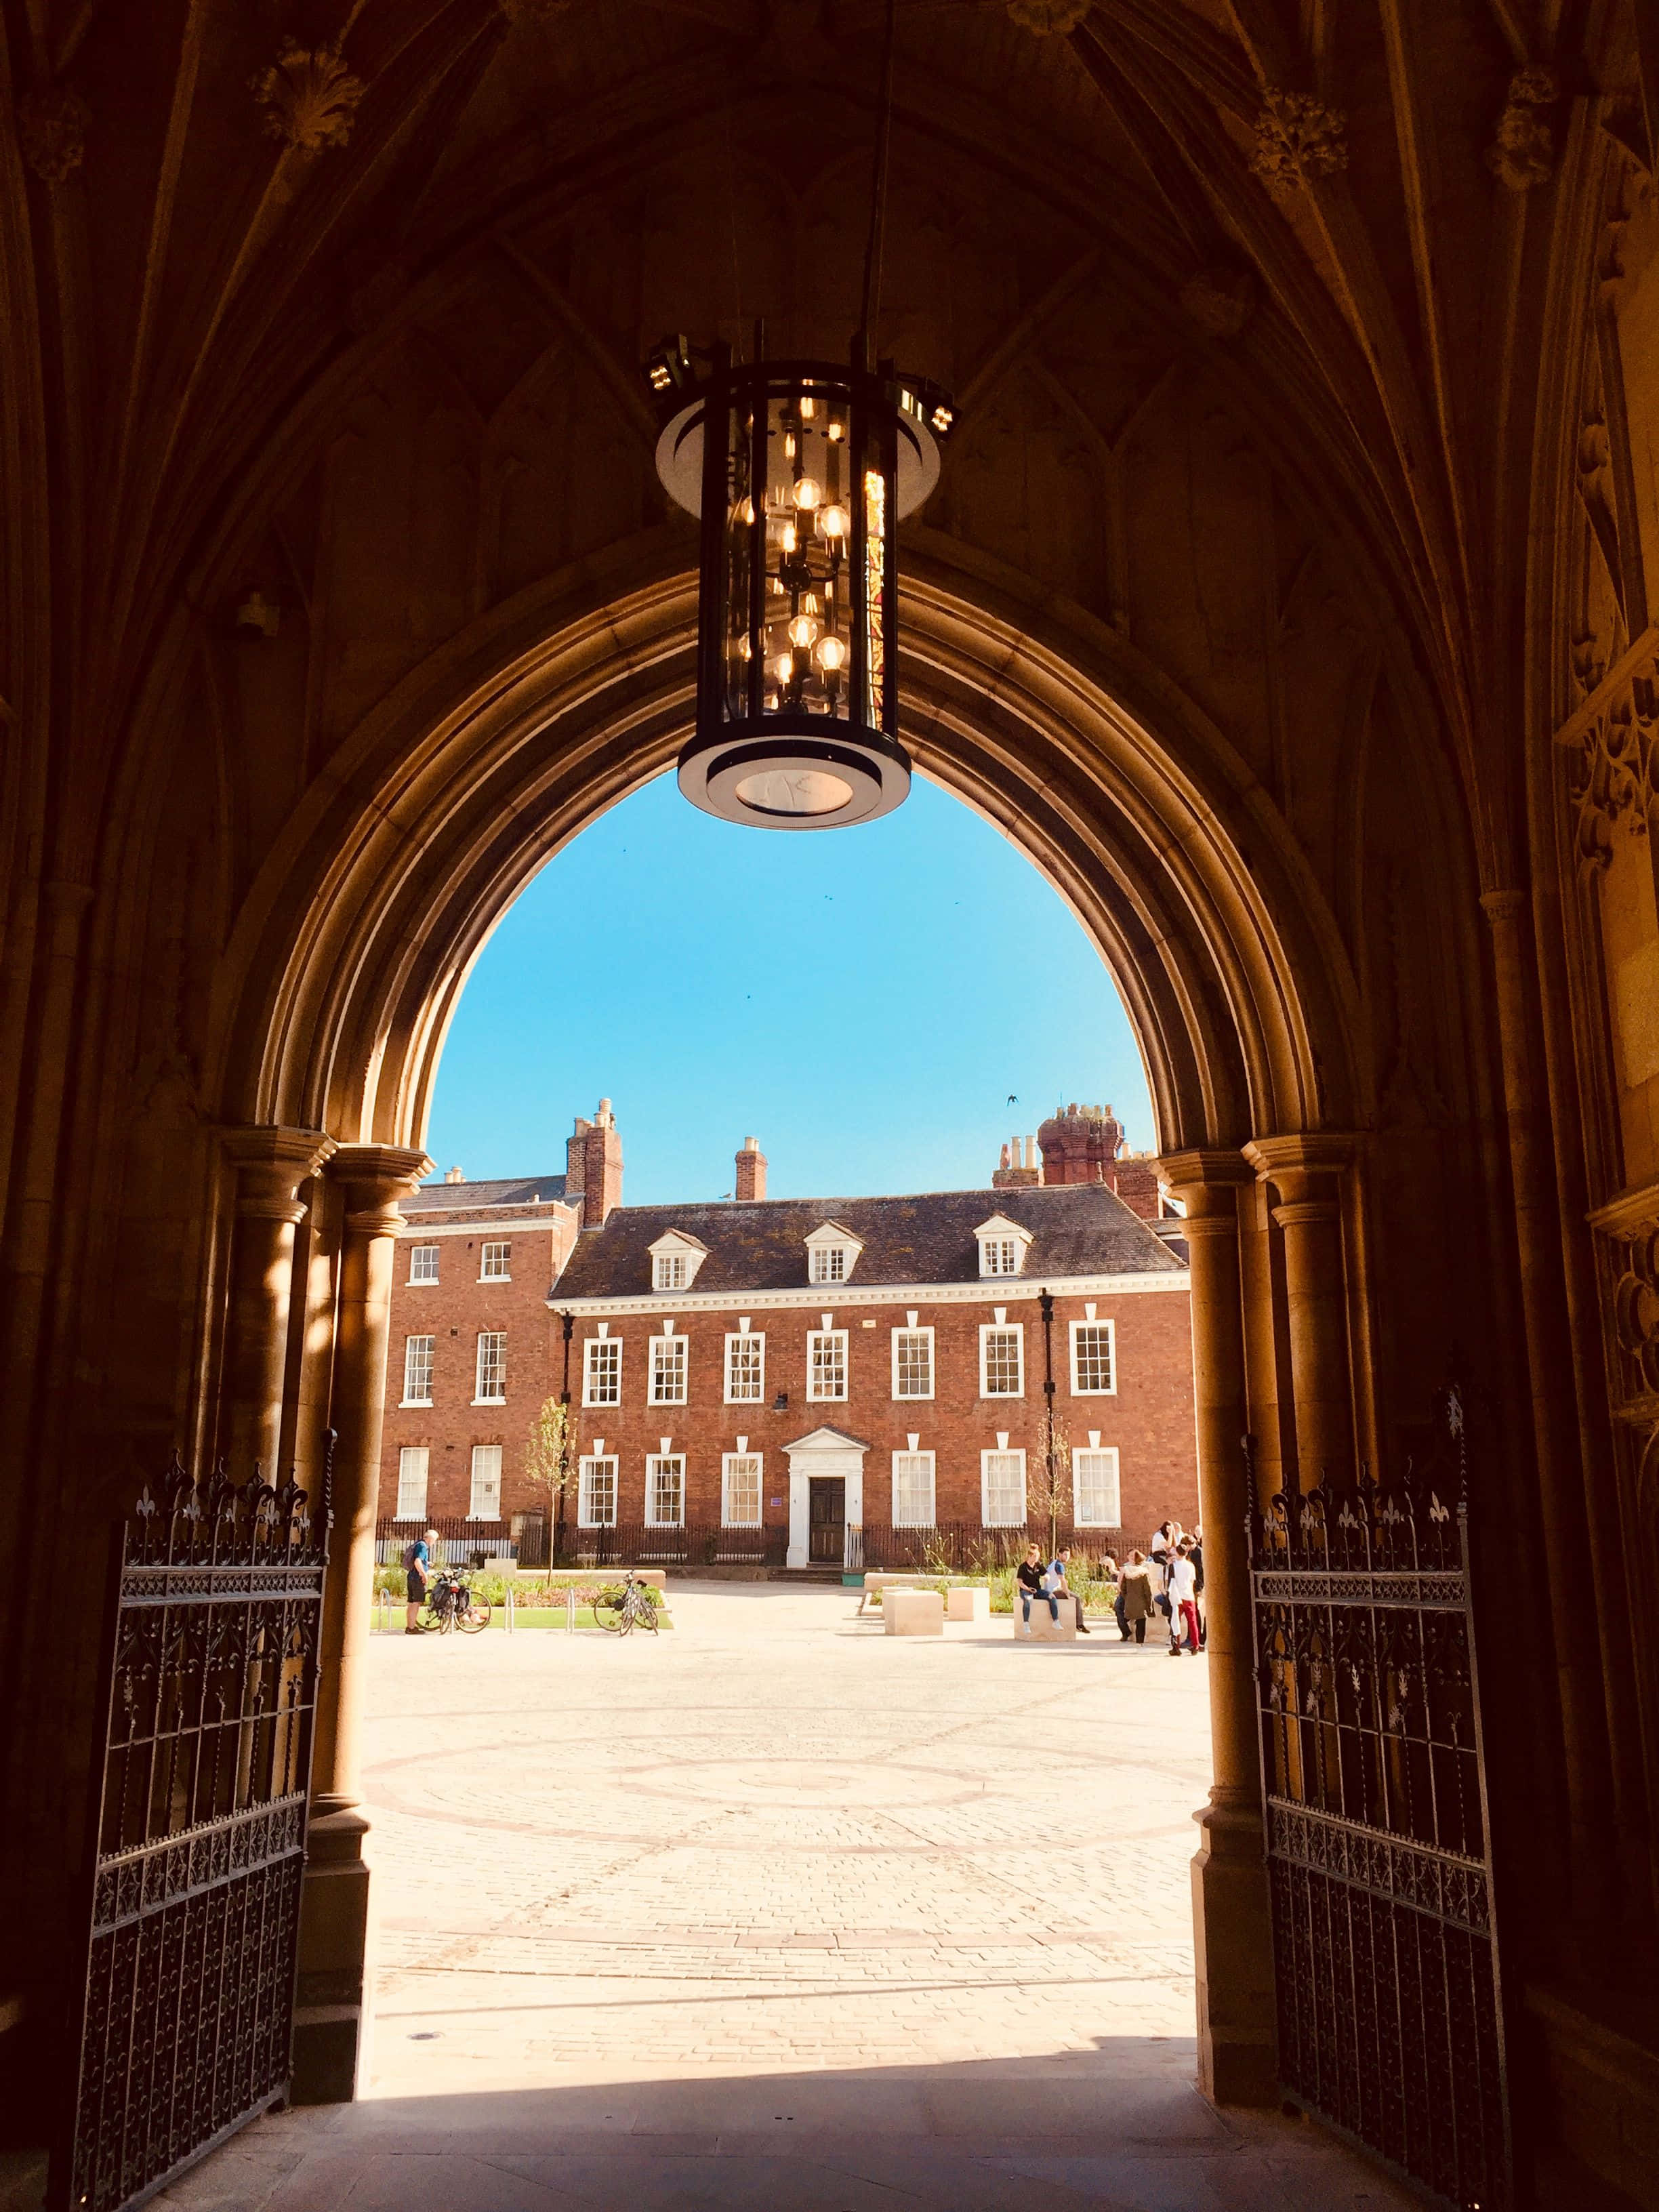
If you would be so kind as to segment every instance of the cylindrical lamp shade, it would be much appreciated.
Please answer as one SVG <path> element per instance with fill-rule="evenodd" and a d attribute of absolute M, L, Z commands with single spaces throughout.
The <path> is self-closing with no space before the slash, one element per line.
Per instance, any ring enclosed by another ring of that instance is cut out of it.
<path fill-rule="evenodd" d="M 679 757 L 679 786 L 693 803 L 726 819 L 778 829 L 819 829 L 868 822 L 899 805 L 908 791 L 910 763 L 897 735 L 896 523 L 927 497 L 939 472 L 936 434 L 948 430 L 952 413 L 944 396 L 902 379 L 817 362 L 761 362 L 737 367 L 718 358 L 708 380 L 680 392 L 658 443 L 658 468 L 669 494 L 701 520 L 701 582 L 696 733 Z"/>

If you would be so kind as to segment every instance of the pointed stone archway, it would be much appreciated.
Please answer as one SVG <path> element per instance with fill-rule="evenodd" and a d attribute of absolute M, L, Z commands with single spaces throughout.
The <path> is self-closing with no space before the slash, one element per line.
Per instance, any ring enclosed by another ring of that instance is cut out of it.
<path fill-rule="evenodd" d="M 903 596 L 902 721 L 919 768 L 997 823 L 1061 891 L 1112 967 L 1139 1038 L 1170 1174 L 1194 1218 L 1194 1312 L 1205 1520 L 1221 1535 L 1211 1584 L 1216 1779 L 1196 1866 L 1201 2082 L 1218 2100 L 1259 2103 L 1273 2094 L 1272 1990 L 1241 1559 L 1231 1557 L 1243 1516 L 1246 1364 L 1289 1379 L 1268 1455 L 1270 1474 L 1325 1438 L 1343 1405 L 1350 1434 L 1371 1420 L 1368 1305 L 1354 1261 L 1363 1252 L 1364 1151 L 1345 1135 L 1367 1112 L 1356 984 L 1334 921 L 1278 811 L 1211 720 L 1156 666 L 1108 627 L 1041 603 L 1016 577 L 955 567 L 934 547 L 912 564 Z M 670 764 L 689 719 L 695 587 L 651 546 L 606 594 L 539 588 L 482 620 L 398 687 L 340 749 L 337 768 L 307 793 L 248 901 L 222 977 L 215 1085 L 240 1125 L 337 1146 L 314 1188 L 344 1290 L 337 1314 L 313 1310 L 284 1407 L 244 1407 L 237 1419 L 283 1425 L 285 1448 L 308 1461 L 329 1402 L 342 1432 L 336 1510 L 352 1538 L 331 1617 L 317 1774 L 318 1824 L 301 1985 L 303 2094 L 349 2096 L 362 2065 L 367 1912 L 356 1745 L 362 1606 L 378 1475 L 388 1270 L 397 1194 L 428 1170 L 421 1145 L 443 1037 L 473 959 L 515 893 L 549 855 L 608 805 Z M 1295 1237 L 1297 1325 L 1286 1334 L 1268 1277 L 1252 1279 L 1245 1252 L 1274 1196 L 1291 1208 L 1304 1182 L 1322 1193 L 1320 1234 Z M 273 1365 L 241 1354 L 235 1374 L 270 1376 Z"/>

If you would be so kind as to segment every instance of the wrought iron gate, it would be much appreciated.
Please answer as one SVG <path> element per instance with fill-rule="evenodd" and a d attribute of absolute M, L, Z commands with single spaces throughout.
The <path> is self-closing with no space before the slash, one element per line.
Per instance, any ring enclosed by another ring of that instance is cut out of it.
<path fill-rule="evenodd" d="M 94 1775 L 96 1825 L 73 2101 L 55 2148 L 48 2200 L 54 2212 L 109 2212 L 140 2202 L 287 2092 L 328 1516 L 325 1462 L 323 1510 L 313 1516 L 298 1485 L 232 1484 L 222 1474 L 198 1488 L 176 1459 L 159 1499 L 147 1487 L 121 1530 L 100 1775 Z"/>
<path fill-rule="evenodd" d="M 1273 1498 L 1250 1524 L 1253 1620 L 1276 1988 L 1280 2082 L 1297 2101 L 1458 2207 L 1499 2212 L 1512 2203 L 1512 2165 L 1487 1812 L 1468 1565 L 1468 1522 L 1462 1401 L 1449 1392 L 1435 1460 L 1391 1485 L 1365 1480 Z"/>

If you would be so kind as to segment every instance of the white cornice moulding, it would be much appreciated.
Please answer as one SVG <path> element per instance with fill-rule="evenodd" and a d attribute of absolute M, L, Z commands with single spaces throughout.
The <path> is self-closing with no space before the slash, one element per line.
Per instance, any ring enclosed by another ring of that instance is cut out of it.
<path fill-rule="evenodd" d="M 551 1310 L 592 1317 L 601 1316 L 657 1317 L 671 1296 L 676 1314 L 732 1311 L 738 1297 L 750 1312 L 814 1312 L 808 1302 L 816 1285 L 773 1291 L 650 1293 L 631 1295 L 560 1297 L 556 1286 L 545 1302 Z M 998 1303 L 1034 1304 L 1045 1287 L 1059 1297 L 1114 1297 L 1170 1291 L 1190 1293 L 1190 1273 L 1185 1268 L 1146 1274 L 1099 1275 L 1070 1279 L 1050 1277 L 1027 1284 L 1006 1278 L 994 1280 Z M 983 1279 L 942 1285 L 908 1285 L 861 1288 L 849 1286 L 855 1307 L 900 1307 L 990 1303 Z"/>

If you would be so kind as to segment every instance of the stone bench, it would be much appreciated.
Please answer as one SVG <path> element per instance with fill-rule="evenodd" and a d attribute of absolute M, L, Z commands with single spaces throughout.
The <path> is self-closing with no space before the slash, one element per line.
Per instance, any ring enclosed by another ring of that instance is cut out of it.
<path fill-rule="evenodd" d="M 988 1625 L 990 1620 L 990 1592 L 988 1588 L 979 1586 L 957 1586 L 949 1589 L 945 1603 L 945 1618 L 949 1620 Z"/>
<path fill-rule="evenodd" d="M 883 1595 L 884 1633 L 902 1636 L 943 1636 L 945 1612 L 943 1599 L 936 1589 L 895 1589 Z"/>
<path fill-rule="evenodd" d="M 1047 1599 L 1040 1597 L 1033 1599 L 1029 1626 L 1022 1619 L 1022 1603 L 1017 1592 L 1012 1620 L 1015 1640 L 1066 1642 L 1077 1639 L 1076 1606 L 1070 1598 L 1061 1598 L 1058 1621 L 1052 1618 Z"/>
<path fill-rule="evenodd" d="M 869 1606 L 872 1596 L 887 1589 L 913 1589 L 928 1578 L 921 1571 L 866 1571 L 863 1577 L 863 1584 L 858 1613 L 862 1614 Z"/>

